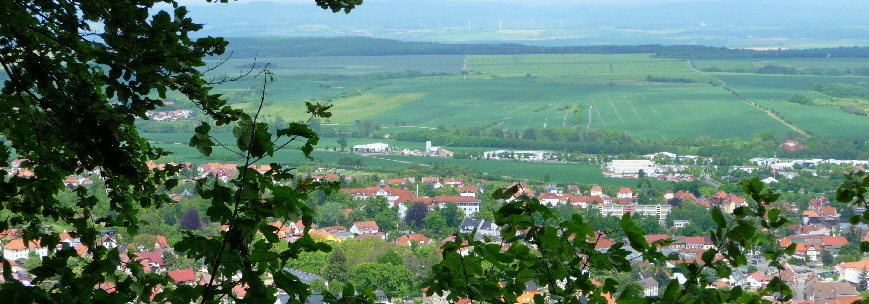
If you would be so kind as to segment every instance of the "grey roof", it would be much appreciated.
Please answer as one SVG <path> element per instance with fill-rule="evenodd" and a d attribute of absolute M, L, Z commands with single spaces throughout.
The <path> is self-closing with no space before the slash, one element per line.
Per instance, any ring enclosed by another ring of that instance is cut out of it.
<path fill-rule="evenodd" d="M 385 299 L 388 297 L 383 290 L 382 290 L 379 289 L 374 291 L 374 295 L 379 299 Z"/>
<path fill-rule="evenodd" d="M 643 285 L 644 289 L 654 287 L 659 285 L 657 281 L 652 278 L 646 278 L 642 280 L 639 282 Z"/>
<path fill-rule="evenodd" d="M 493 222 L 487 221 L 483 221 L 478 227 L 478 229 L 483 230 L 494 230 L 498 231 L 502 228 Z"/>
<path fill-rule="evenodd" d="M 305 304 L 324 304 L 324 295 L 315 293 L 311 295 L 306 299 Z M 286 304 L 290 302 L 291 298 L 288 294 L 284 293 L 279 293 L 277 296 L 277 300 L 276 304 Z"/>
<path fill-rule="evenodd" d="M 743 272 L 736 268 L 733 268 L 730 277 L 731 280 L 738 281 L 743 281 L 747 279 L 747 277 Z"/>
<path fill-rule="evenodd" d="M 299 278 L 300 281 L 306 284 L 311 284 L 314 280 L 318 279 L 324 282 L 326 282 L 327 281 L 320 276 L 315 274 L 314 274 L 298 270 L 290 269 L 287 268 L 286 270 L 292 274 Z"/>
<path fill-rule="evenodd" d="M 476 227 L 479 223 L 479 222 L 483 220 L 479 219 L 471 218 L 464 218 L 461 224 L 460 223 L 461 227 L 472 226 Z"/>
<path fill-rule="evenodd" d="M 325 297 L 321 294 L 312 294 L 306 299 L 305 303 L 308 304 L 323 304 L 325 303 L 324 298 Z"/>

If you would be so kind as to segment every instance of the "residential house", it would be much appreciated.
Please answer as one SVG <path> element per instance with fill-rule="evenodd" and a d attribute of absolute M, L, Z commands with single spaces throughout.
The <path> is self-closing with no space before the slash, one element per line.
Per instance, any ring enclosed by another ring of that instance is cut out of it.
<path fill-rule="evenodd" d="M 475 197 L 479 191 L 479 188 L 475 186 L 465 186 L 460 188 L 459 192 L 460 196 Z"/>
<path fill-rule="evenodd" d="M 375 221 L 365 221 L 363 222 L 357 222 L 352 225 L 349 232 L 356 234 L 374 234 L 380 231 Z"/>
<path fill-rule="evenodd" d="M 500 235 L 501 227 L 493 222 L 483 220 L 479 219 L 469 218 L 465 218 L 460 225 L 460 233 L 472 233 L 476 230 L 477 235 L 482 236 L 487 236 L 492 238 L 499 239 Z"/>
<path fill-rule="evenodd" d="M 158 250 L 156 251 L 142 252 L 136 253 L 136 257 L 132 260 L 140 263 L 150 272 L 162 272 L 162 269 L 166 267 L 163 257 L 163 250 Z"/>
<path fill-rule="evenodd" d="M 653 278 L 651 277 L 647 277 L 647 278 L 640 280 L 640 282 L 643 287 L 644 296 L 647 297 L 651 297 L 658 296 L 659 283 Z"/>
<path fill-rule="evenodd" d="M 392 303 L 391 298 L 391 297 L 386 294 L 383 290 L 379 289 L 378 289 L 374 291 L 374 293 L 376 300 L 373 302 L 377 303 L 390 304 Z"/>
<path fill-rule="evenodd" d="M 397 237 L 394 242 L 398 244 L 417 245 L 425 245 L 431 243 L 432 239 L 425 236 L 421 234 L 408 234 Z"/>
<path fill-rule="evenodd" d="M 339 243 L 343 240 L 337 236 L 327 232 L 319 230 L 311 230 L 310 229 L 309 234 L 315 241 L 322 242 L 335 243 Z"/>
<path fill-rule="evenodd" d="M 747 277 L 742 271 L 737 268 L 733 268 L 731 271 L 731 274 L 728 279 L 730 286 L 734 287 L 738 286 L 742 286 L 747 284 Z"/>
<path fill-rule="evenodd" d="M 560 197 L 556 194 L 548 192 L 544 192 L 546 193 L 541 193 L 538 197 L 539 200 L 541 204 L 553 207 L 557 206 L 560 201 Z"/>
<path fill-rule="evenodd" d="M 445 178 L 444 181 L 444 186 L 460 187 L 464 186 L 464 179 L 458 178 Z"/>
<path fill-rule="evenodd" d="M 440 177 L 422 177 L 420 182 L 424 183 L 431 184 L 434 189 L 437 189 L 443 187 L 443 185 L 440 181 Z"/>
<path fill-rule="evenodd" d="M 446 203 L 452 203 L 464 211 L 466 217 L 470 217 L 481 210 L 482 201 L 476 197 L 460 196 L 435 196 L 432 200 L 432 205 L 437 206 L 440 208 L 444 208 Z"/>
<path fill-rule="evenodd" d="M 835 267 L 836 272 L 840 275 L 840 280 L 845 280 L 852 283 L 858 283 L 863 273 L 869 271 L 869 260 L 861 260 L 854 262 L 844 262 L 837 265 Z"/>
<path fill-rule="evenodd" d="M 851 283 L 845 282 L 824 282 L 817 280 L 807 283 L 804 289 L 804 299 L 816 303 L 830 303 L 837 300 L 842 299 L 852 298 L 857 296 L 857 290 Z"/>
<path fill-rule="evenodd" d="M 820 215 L 818 215 L 815 211 L 811 210 L 807 210 L 803 212 L 802 217 L 802 221 L 803 225 L 810 225 L 819 224 L 821 219 Z"/>
<path fill-rule="evenodd" d="M 806 258 L 810 261 L 815 262 L 819 261 L 819 257 L 823 250 L 824 249 L 820 246 L 816 245 L 809 245 L 806 249 Z"/>
<path fill-rule="evenodd" d="M 533 281 L 529 281 L 525 283 L 525 287 L 522 294 L 517 297 L 517 304 L 528 304 L 533 302 L 535 296 L 538 292 L 538 287 Z"/>
<path fill-rule="evenodd" d="M 759 272 L 755 272 L 747 275 L 746 283 L 752 287 L 752 288 L 757 289 L 761 288 L 769 283 L 771 278 L 762 274 Z"/>
<path fill-rule="evenodd" d="M 183 269 L 179 270 L 168 271 L 168 275 L 179 284 L 190 285 L 195 285 L 198 279 L 196 275 L 192 269 Z"/>
<path fill-rule="evenodd" d="M 27 259 L 31 251 L 34 252 L 40 257 L 48 256 L 48 247 L 41 247 L 39 240 L 32 240 L 25 244 L 24 239 L 15 239 L 4 245 L 2 251 L 4 259 L 15 261 L 22 259 Z"/>
<path fill-rule="evenodd" d="M 633 198 L 633 193 L 630 187 L 623 187 L 618 191 L 617 196 L 617 198 L 621 199 L 625 199 L 625 198 L 629 199 Z"/>
<path fill-rule="evenodd" d="M 405 202 L 415 196 L 410 190 L 398 188 L 394 188 L 387 185 L 386 184 L 385 180 L 382 180 L 379 186 L 364 188 L 344 188 L 340 190 L 353 196 L 357 199 L 364 199 L 377 196 L 385 197 L 387 199 L 390 208 L 396 207 L 401 203 Z"/>
<path fill-rule="evenodd" d="M 580 208 L 586 208 L 593 205 L 603 205 L 604 203 L 603 199 L 599 196 L 584 196 L 564 194 L 562 199 L 567 201 L 566 203 L 573 205 L 575 209 Z"/>
<path fill-rule="evenodd" d="M 590 190 L 590 195 L 593 196 L 603 196 L 602 188 L 600 186 L 594 185 Z"/>
<path fill-rule="evenodd" d="M 674 197 L 677 198 L 684 200 L 689 199 L 693 201 L 697 201 L 698 199 L 694 194 L 690 192 L 686 192 L 682 190 L 680 190 L 674 194 Z"/>

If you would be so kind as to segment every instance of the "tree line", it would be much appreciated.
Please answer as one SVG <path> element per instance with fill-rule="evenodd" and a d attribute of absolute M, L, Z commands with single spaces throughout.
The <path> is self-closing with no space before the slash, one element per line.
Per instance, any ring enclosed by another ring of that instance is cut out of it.
<path fill-rule="evenodd" d="M 469 147 L 485 147 L 524 150 L 546 150 L 578 152 L 589 154 L 646 154 L 664 151 L 668 151 L 682 155 L 695 155 L 716 157 L 716 165 L 736 165 L 745 163 L 751 158 L 761 156 L 771 157 L 777 155 L 781 157 L 854 159 L 865 158 L 869 155 L 866 142 L 857 140 L 825 139 L 818 136 L 803 138 L 789 133 L 778 137 L 772 130 L 772 135 L 759 136 L 760 132 L 752 140 L 748 141 L 737 138 L 725 139 L 714 139 L 707 137 L 692 139 L 682 137 L 666 140 L 656 140 L 637 138 L 627 131 L 621 130 L 595 129 L 580 126 L 570 127 L 528 128 L 521 130 L 492 127 L 487 129 L 469 126 L 441 126 L 436 130 L 415 130 L 396 132 L 391 137 L 401 141 L 423 142 L 430 141 L 435 145 L 443 145 Z M 780 144 L 786 139 L 798 139 L 807 145 L 809 149 L 797 151 L 788 151 L 781 149 Z"/>

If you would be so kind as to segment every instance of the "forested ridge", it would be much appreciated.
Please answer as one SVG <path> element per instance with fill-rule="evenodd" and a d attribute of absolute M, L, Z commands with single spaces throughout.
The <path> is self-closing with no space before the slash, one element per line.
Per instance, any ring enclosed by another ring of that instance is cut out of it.
<path fill-rule="evenodd" d="M 292 38 L 229 38 L 230 44 L 228 48 L 233 54 L 233 58 L 276 57 L 360 56 L 421 55 L 506 55 L 529 54 L 625 54 L 648 53 L 661 58 L 696 59 L 789 58 L 869 58 L 869 47 L 848 47 L 805 49 L 787 49 L 763 51 L 694 45 L 648 45 L 624 46 L 612 45 L 555 47 L 534 46 L 511 43 L 499 44 L 449 44 L 426 42 L 405 42 L 387 39 L 360 37 L 294 37 Z"/>

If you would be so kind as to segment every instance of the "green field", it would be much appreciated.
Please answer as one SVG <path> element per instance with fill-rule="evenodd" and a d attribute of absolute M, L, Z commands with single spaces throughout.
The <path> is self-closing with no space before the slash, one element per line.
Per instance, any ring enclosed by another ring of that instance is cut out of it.
<path fill-rule="evenodd" d="M 798 107 L 780 102 L 794 93 L 813 94 L 804 89 L 807 84 L 815 82 L 867 85 L 869 77 L 857 77 L 758 75 L 746 73 L 698 73 L 684 60 L 654 58 L 649 54 L 600 55 L 583 54 L 547 54 L 543 55 L 408 56 L 358 57 L 269 58 L 277 80 L 269 84 L 266 91 L 267 101 L 262 113 L 268 120 L 279 115 L 290 121 L 305 120 L 304 101 L 331 97 L 333 118 L 323 122 L 351 126 L 358 120 L 375 120 L 385 127 L 385 133 L 412 128 L 433 128 L 443 125 L 495 126 L 511 129 L 523 129 L 529 127 L 574 126 L 574 108 L 582 106 L 578 126 L 627 130 L 637 137 L 653 139 L 694 138 L 698 137 L 751 139 L 754 133 L 771 129 L 780 134 L 790 132 L 789 128 L 740 100 L 720 87 L 709 85 L 720 79 L 750 101 L 777 112 L 786 120 L 807 131 L 833 138 L 869 138 L 864 128 L 866 118 L 844 113 L 834 107 Z M 767 64 L 772 64 L 802 68 L 849 68 L 869 66 L 869 61 L 853 59 L 788 59 L 784 60 L 691 60 L 695 68 L 750 69 Z M 304 73 L 323 73 L 357 75 L 374 72 L 417 70 L 425 72 L 460 71 L 463 64 L 468 64 L 468 76 L 445 76 L 379 80 L 295 81 L 282 80 L 282 76 Z M 261 79 L 257 78 L 218 86 L 215 91 L 225 94 L 237 108 L 254 109 Z M 691 79 L 697 83 L 647 82 L 646 76 Z M 214 73 L 225 73 L 251 61 L 229 61 Z M 334 98 L 343 92 L 364 90 L 361 95 L 347 98 Z"/>
<path fill-rule="evenodd" d="M 730 70 L 730 71 L 738 69 L 749 70 L 754 70 L 758 68 L 753 62 L 746 60 L 691 60 L 692 64 L 698 69 L 701 70 L 709 68 L 717 68 L 723 70 Z"/>
<path fill-rule="evenodd" d="M 869 117 L 849 114 L 834 106 L 823 106 L 817 105 L 811 106 L 792 103 L 786 100 L 795 93 L 803 94 L 816 99 L 825 100 L 830 98 L 806 90 L 806 85 L 810 83 L 845 83 L 865 86 L 869 77 L 796 76 L 768 75 L 721 75 L 720 78 L 743 97 L 765 108 L 774 110 L 783 118 L 803 130 L 829 138 L 837 138 L 844 139 L 849 138 L 864 139 L 869 138 Z"/>
<path fill-rule="evenodd" d="M 315 150 L 311 155 L 316 161 L 337 163 L 341 157 L 362 158 L 367 166 L 373 166 L 389 168 L 407 168 L 410 163 L 430 164 L 437 163 L 448 165 L 462 165 L 489 174 L 499 174 L 499 176 L 509 176 L 518 180 L 543 180 L 547 173 L 553 182 L 630 186 L 636 186 L 635 180 L 604 178 L 596 165 L 582 164 L 548 163 L 505 161 L 415 157 L 392 155 L 379 155 L 372 157 L 363 157 L 357 154 Z M 204 157 L 195 149 L 186 144 L 192 134 L 180 134 L 148 133 L 143 137 L 156 141 L 155 146 L 174 152 L 163 161 L 184 161 L 197 163 L 214 162 L 237 162 L 241 159 L 233 153 L 216 146 L 211 157 Z M 393 147 L 421 150 L 425 147 L 425 143 L 405 142 L 388 139 L 347 139 L 350 146 L 377 142 L 386 143 Z M 276 153 L 274 158 L 264 160 L 259 163 L 303 163 L 307 162 L 298 149 L 287 149 Z M 321 139 L 318 149 L 330 149 L 338 144 L 334 138 Z M 214 133 L 214 137 L 232 147 L 232 135 L 227 133 Z M 481 151 L 485 149 L 453 147 L 452 151 L 464 151 L 468 150 Z"/>
<path fill-rule="evenodd" d="M 643 80 L 648 76 L 692 79 L 696 82 L 708 82 L 712 79 L 696 72 L 683 60 L 651 58 L 652 54 L 631 54 L 609 55 L 579 54 L 548 54 L 544 55 L 510 55 L 466 56 L 466 63 L 471 74 L 478 73 L 486 75 L 511 76 L 521 76 L 530 74 L 534 76 L 545 75 L 571 76 L 583 78 L 614 80 Z"/>
<path fill-rule="evenodd" d="M 406 156 L 377 156 L 384 158 L 425 164 L 437 162 L 448 165 L 461 165 L 486 173 L 512 177 L 518 180 L 525 180 L 529 179 L 542 181 L 548 173 L 552 182 L 559 182 L 585 184 L 599 184 L 627 186 L 636 186 L 637 180 L 608 178 L 603 177 L 597 165 L 587 164 L 548 163 L 532 162 L 506 161 L 439 158 L 426 158 Z"/>
<path fill-rule="evenodd" d="M 525 77 L 515 78 L 476 80 L 452 80 L 398 83 L 391 86 L 375 89 L 377 93 L 391 95 L 406 92 L 426 92 L 423 97 L 408 103 L 401 110 L 384 113 L 373 118 L 384 123 L 403 121 L 410 125 L 433 127 L 440 125 L 496 125 L 512 129 L 521 129 L 526 127 L 563 126 L 573 126 L 573 111 L 560 111 L 566 107 L 582 104 L 583 108 L 580 125 L 595 128 L 622 129 L 640 137 L 660 139 L 684 136 L 694 138 L 706 135 L 715 138 L 751 138 L 755 132 L 771 129 L 785 131 L 786 127 L 767 116 L 762 112 L 740 101 L 721 88 L 705 85 L 692 85 L 665 83 L 644 83 L 640 85 L 619 85 L 611 86 L 596 84 L 562 83 L 553 78 L 542 81 L 529 81 Z M 745 119 L 745 123 L 736 126 L 724 124 L 735 115 Z"/>

